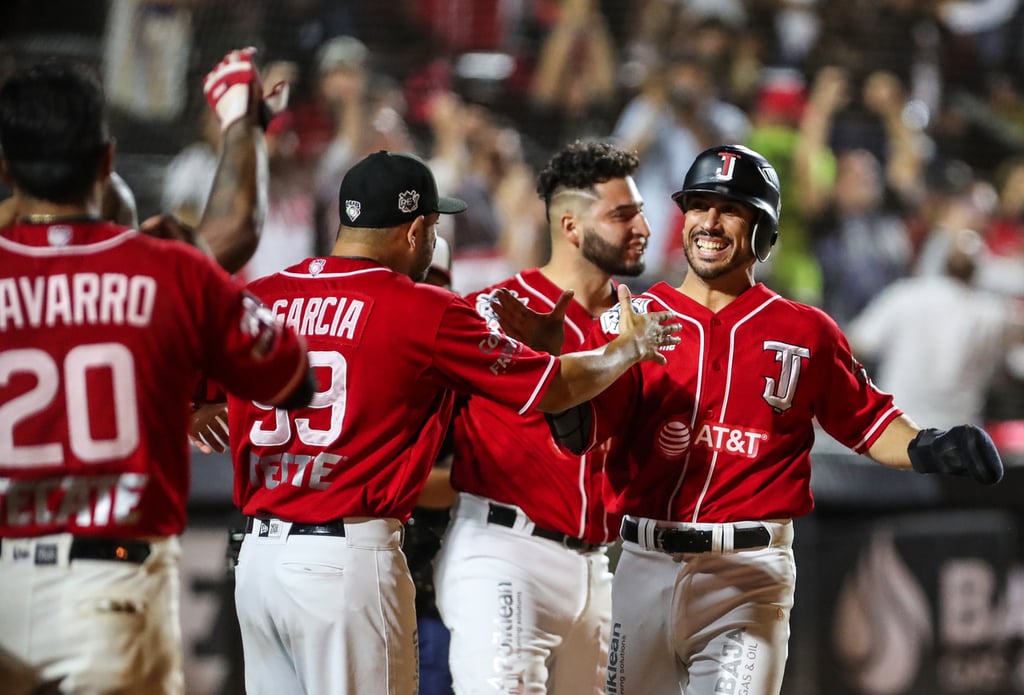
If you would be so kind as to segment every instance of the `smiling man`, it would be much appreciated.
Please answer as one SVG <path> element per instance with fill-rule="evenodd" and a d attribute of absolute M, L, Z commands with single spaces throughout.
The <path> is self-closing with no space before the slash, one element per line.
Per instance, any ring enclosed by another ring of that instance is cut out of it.
<path fill-rule="evenodd" d="M 578 453 L 613 446 L 606 471 L 615 496 L 611 511 L 622 513 L 623 553 L 614 576 L 612 634 L 607 676 L 607 695 L 703 695 L 720 692 L 777 695 L 783 679 L 795 582 L 792 519 L 811 512 L 810 457 L 815 422 L 852 450 L 893 468 L 967 476 L 983 484 L 998 483 L 1004 468 L 988 434 L 974 426 L 960 424 L 946 431 L 920 429 L 893 404 L 893 397 L 874 388 L 835 322 L 821 310 L 785 299 L 754 279 L 756 262 L 767 260 L 777 236 L 781 192 L 774 167 L 759 154 L 741 146 L 723 145 L 701 152 L 687 173 L 681 190 L 671 196 L 686 215 L 681 237 L 689 269 L 678 289 L 661 282 L 633 300 L 636 311 L 672 311 L 683 325 L 680 345 L 667 354 L 666 363 L 635 366 L 595 400 L 560 417 L 580 426 L 561 442 Z M 618 315 L 614 308 L 604 314 L 584 347 L 604 344 L 618 333 Z"/>

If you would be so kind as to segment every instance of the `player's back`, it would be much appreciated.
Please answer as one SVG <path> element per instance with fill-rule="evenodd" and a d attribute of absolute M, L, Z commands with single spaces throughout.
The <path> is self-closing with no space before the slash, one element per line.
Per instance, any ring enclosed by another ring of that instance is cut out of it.
<path fill-rule="evenodd" d="M 474 393 L 486 391 L 520 408 L 530 407 L 550 369 L 548 355 L 522 354 L 522 347 L 490 331 L 467 302 L 445 290 L 417 282 L 372 260 L 331 257 L 311 259 L 275 275 L 255 281 L 248 287 L 286 324 L 306 339 L 320 388 L 311 405 L 290 414 L 232 398 L 229 406 L 230 430 L 245 435 L 233 440 L 232 451 L 236 467 L 236 502 L 248 514 L 269 514 L 309 524 L 344 516 L 407 517 L 435 459 L 451 413 L 453 389 Z"/>
<path fill-rule="evenodd" d="M 79 222 L 15 225 L 0 234 L 0 477 L 5 493 L 0 535 L 15 536 L 67 531 L 80 535 L 140 536 L 177 534 L 184 527 L 184 498 L 187 493 L 189 452 L 186 434 L 192 393 L 201 370 L 238 388 L 246 365 L 244 318 L 244 291 L 199 251 L 180 243 L 152 239 L 135 231 L 106 222 Z M 254 387 L 252 395 L 268 392 Z"/>

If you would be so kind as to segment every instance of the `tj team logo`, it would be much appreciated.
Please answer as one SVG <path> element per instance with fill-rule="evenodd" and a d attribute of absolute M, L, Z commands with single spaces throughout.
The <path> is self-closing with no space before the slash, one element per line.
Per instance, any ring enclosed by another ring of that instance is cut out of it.
<path fill-rule="evenodd" d="M 715 175 L 719 181 L 728 181 L 732 179 L 735 172 L 736 161 L 740 158 L 738 154 L 731 152 L 719 152 L 718 155 L 722 160 L 722 166 L 716 170 Z"/>
<path fill-rule="evenodd" d="M 775 353 L 775 361 L 781 363 L 780 372 L 778 378 L 764 377 L 765 383 L 763 398 L 776 412 L 783 412 L 792 406 L 802 367 L 803 360 L 811 358 L 809 348 L 792 345 L 778 341 L 766 340 L 763 344 L 763 351 Z"/>

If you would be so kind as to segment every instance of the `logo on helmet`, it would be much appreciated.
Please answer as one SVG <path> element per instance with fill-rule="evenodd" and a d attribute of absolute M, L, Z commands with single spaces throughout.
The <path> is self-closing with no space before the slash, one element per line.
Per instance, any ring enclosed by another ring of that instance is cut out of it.
<path fill-rule="evenodd" d="M 758 167 L 762 175 L 769 184 L 776 189 L 780 189 L 781 188 L 779 179 L 776 170 L 771 165 Z"/>
<path fill-rule="evenodd" d="M 715 175 L 719 181 L 727 181 L 732 179 L 735 172 L 736 161 L 740 158 L 738 154 L 731 152 L 719 152 L 718 155 L 722 160 L 722 166 L 716 170 Z"/>

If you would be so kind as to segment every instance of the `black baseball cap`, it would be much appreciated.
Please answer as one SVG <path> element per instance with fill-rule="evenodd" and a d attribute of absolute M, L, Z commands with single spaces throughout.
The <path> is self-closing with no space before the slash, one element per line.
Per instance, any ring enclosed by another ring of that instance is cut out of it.
<path fill-rule="evenodd" d="M 418 216 L 436 213 L 453 214 L 465 211 L 468 206 L 466 202 L 457 198 L 439 196 L 434 176 L 423 160 L 413 154 L 381 150 L 366 157 L 352 167 L 344 176 L 339 189 L 339 207 L 342 226 L 365 228 L 386 228 L 409 222 Z"/>

